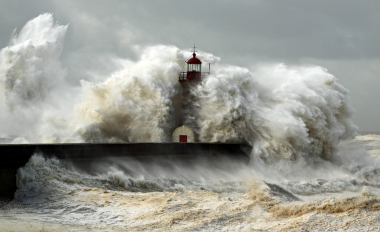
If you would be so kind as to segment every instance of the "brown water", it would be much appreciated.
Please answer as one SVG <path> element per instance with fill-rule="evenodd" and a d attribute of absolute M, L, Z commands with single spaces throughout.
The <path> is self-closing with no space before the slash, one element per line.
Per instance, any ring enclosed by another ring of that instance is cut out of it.
<path fill-rule="evenodd" d="M 266 177 L 259 172 L 251 170 L 252 166 L 248 165 L 234 166 L 233 171 L 223 171 L 221 167 L 211 170 L 206 166 L 165 170 L 150 166 L 148 171 L 138 167 L 133 175 L 125 173 L 127 166 L 109 167 L 95 175 L 88 175 L 63 165 L 58 160 L 46 160 L 39 156 L 33 157 L 23 169 L 19 171 L 18 178 L 19 189 L 15 200 L 2 207 L 0 217 L 0 231 L 123 231 L 299 231 L 378 231 L 380 227 L 380 184 L 377 172 L 379 166 L 374 165 L 379 157 L 380 136 L 376 135 L 357 136 L 355 140 L 340 143 L 341 154 L 347 151 L 364 152 L 373 164 L 354 166 L 347 163 L 343 166 L 332 165 L 328 168 L 335 168 L 335 172 L 328 174 L 321 172 L 316 168 L 312 177 L 288 178 Z"/>

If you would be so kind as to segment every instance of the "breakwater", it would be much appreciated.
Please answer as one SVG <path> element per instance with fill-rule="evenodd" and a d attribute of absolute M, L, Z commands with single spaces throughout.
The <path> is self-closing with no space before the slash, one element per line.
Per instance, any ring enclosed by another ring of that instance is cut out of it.
<path fill-rule="evenodd" d="M 249 162 L 249 154 L 252 148 L 248 145 L 244 144 L 204 143 L 116 143 L 86 144 L 76 143 L 74 144 L 4 144 L 0 145 L 0 154 L 1 158 L 0 167 L 0 197 L 12 198 L 17 188 L 16 183 L 16 177 L 17 169 L 24 166 L 28 161 L 32 155 L 38 153 L 50 158 L 54 157 L 59 159 L 72 161 L 82 166 L 94 162 L 115 157 L 125 157 L 142 160 L 157 159 L 164 158 L 178 160 L 191 161 L 192 159 L 203 158 L 211 159 L 221 157 L 232 157 L 235 159 L 240 159 L 244 162 Z"/>

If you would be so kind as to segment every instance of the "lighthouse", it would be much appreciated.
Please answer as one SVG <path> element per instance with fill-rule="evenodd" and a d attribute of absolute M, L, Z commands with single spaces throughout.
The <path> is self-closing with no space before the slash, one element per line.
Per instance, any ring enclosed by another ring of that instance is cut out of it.
<path fill-rule="evenodd" d="M 181 72 L 179 76 L 179 81 L 183 86 L 185 83 L 185 86 L 188 82 L 199 81 L 201 80 L 201 74 L 202 74 L 201 70 L 201 66 L 202 62 L 196 57 L 195 49 L 195 47 L 192 56 L 192 58 L 188 59 L 186 63 L 187 65 L 187 72 Z"/>
<path fill-rule="evenodd" d="M 187 72 L 180 72 L 179 77 L 179 81 L 182 87 L 183 94 L 182 95 L 182 108 L 183 112 L 181 124 L 182 122 L 183 124 L 174 130 L 172 137 L 172 142 L 192 142 L 196 141 L 195 135 L 189 125 L 184 125 L 186 120 L 183 118 L 188 117 L 196 117 L 194 107 L 192 104 L 195 96 L 192 95 L 191 90 L 193 88 L 200 83 L 202 79 L 205 75 L 211 72 L 201 72 L 202 64 L 201 60 L 197 58 L 196 54 L 195 45 L 194 46 L 192 55 L 186 61 L 186 66 Z"/>

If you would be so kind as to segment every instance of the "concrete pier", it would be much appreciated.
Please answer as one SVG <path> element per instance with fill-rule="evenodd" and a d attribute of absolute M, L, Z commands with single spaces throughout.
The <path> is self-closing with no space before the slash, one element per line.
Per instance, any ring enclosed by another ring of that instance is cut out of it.
<path fill-rule="evenodd" d="M 13 198 L 14 193 L 17 189 L 16 184 L 16 177 L 17 169 L 24 166 L 33 154 L 39 153 L 47 157 L 54 157 L 63 160 L 68 160 L 78 162 L 90 162 L 113 157 L 127 157 L 135 159 L 147 159 L 165 157 L 173 159 L 179 159 L 184 160 L 189 159 L 193 159 L 197 157 L 204 157 L 212 159 L 216 159 L 221 156 L 233 157 L 247 163 L 249 160 L 249 154 L 252 148 L 246 144 L 205 143 L 121 143 L 83 144 L 78 143 L 74 144 L 0 144 L 0 197 Z"/>

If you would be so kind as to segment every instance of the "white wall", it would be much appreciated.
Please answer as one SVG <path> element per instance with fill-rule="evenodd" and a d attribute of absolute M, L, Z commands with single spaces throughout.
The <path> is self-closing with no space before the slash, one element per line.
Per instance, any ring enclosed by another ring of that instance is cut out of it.
<path fill-rule="evenodd" d="M 194 135 L 192 131 L 189 127 L 183 125 L 175 129 L 172 136 L 172 141 L 175 142 L 179 142 L 179 136 L 182 135 L 187 135 L 187 142 L 194 142 Z"/>

